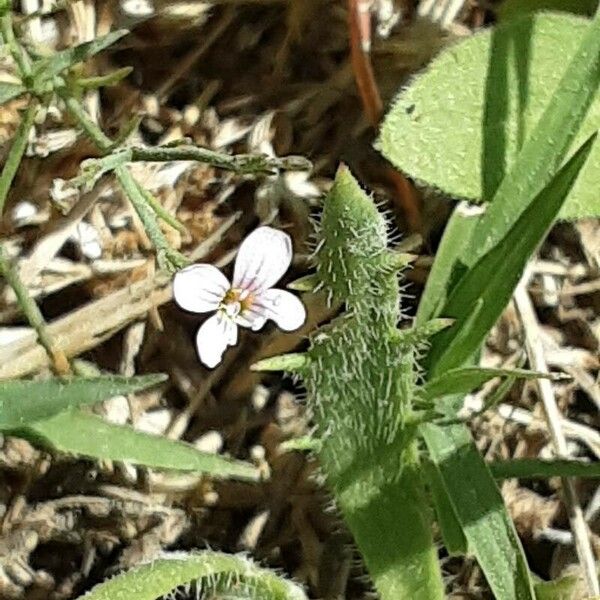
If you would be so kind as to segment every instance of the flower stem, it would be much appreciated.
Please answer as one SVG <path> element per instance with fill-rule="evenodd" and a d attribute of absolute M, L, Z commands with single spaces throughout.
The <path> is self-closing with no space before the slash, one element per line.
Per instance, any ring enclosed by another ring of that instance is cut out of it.
<path fill-rule="evenodd" d="M 36 115 L 37 109 L 37 103 L 31 102 L 28 106 L 16 132 L 14 139 L 5 164 L 0 175 L 0 215 L 2 214 L 5 202 L 7 197 L 15 175 L 17 171 L 26 148 L 28 137 Z"/>
<path fill-rule="evenodd" d="M 20 278 L 18 273 L 7 256 L 4 247 L 0 243 L 0 273 L 5 279 L 8 284 L 13 290 L 17 298 L 18 303 L 30 324 L 36 332 L 40 343 L 44 348 L 48 354 L 52 362 L 54 369 L 58 375 L 66 375 L 70 373 L 70 368 L 69 363 L 63 351 L 57 347 L 47 330 L 47 326 L 43 316 L 37 304 L 30 295 L 28 290 Z"/>

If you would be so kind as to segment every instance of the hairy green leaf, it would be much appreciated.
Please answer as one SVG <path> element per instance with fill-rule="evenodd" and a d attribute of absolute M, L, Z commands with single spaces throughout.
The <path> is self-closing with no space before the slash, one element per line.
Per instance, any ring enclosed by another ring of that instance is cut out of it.
<path fill-rule="evenodd" d="M 277 368 L 289 370 L 301 376 L 307 388 L 307 400 L 316 425 L 315 438 L 320 442 L 317 452 L 323 472 L 366 563 L 369 573 L 382 600 L 409 598 L 413 600 L 435 600 L 443 597 L 443 589 L 436 551 L 431 534 L 432 511 L 427 501 L 417 445 L 412 407 L 417 385 L 417 354 L 429 335 L 449 325 L 447 320 L 425 323 L 418 329 L 398 330 L 396 326 L 400 316 L 400 293 L 397 272 L 407 260 L 388 249 L 387 224 L 373 202 L 360 187 L 347 168 L 340 167 L 334 185 L 324 202 L 316 264 L 320 284 L 331 299 L 345 304 L 345 313 L 313 334 L 306 354 L 275 357 L 260 362 L 257 367 L 264 370 Z"/>
<path fill-rule="evenodd" d="M 151 563 L 138 566 L 98 585 L 82 596 L 79 600 L 155 600 L 159 597 L 167 595 L 176 588 L 197 581 L 204 582 L 203 589 L 207 592 L 218 592 L 218 598 L 238 598 L 246 600 L 306 600 L 307 598 L 301 587 L 279 576 L 272 571 L 260 567 L 246 557 L 210 551 L 198 553 L 167 553 Z"/>
<path fill-rule="evenodd" d="M 128 462 L 153 468 L 201 472 L 217 477 L 256 480 L 260 477 L 257 469 L 250 464 L 199 451 L 189 444 L 137 431 L 130 427 L 112 424 L 95 415 L 76 411 L 66 411 L 44 420 L 39 421 L 18 429 L 15 433 L 60 452 L 100 459 Z"/>
<path fill-rule="evenodd" d="M 428 69 L 400 94 L 383 125 L 378 147 L 391 162 L 414 178 L 458 198 L 492 201 L 497 211 L 514 217 L 518 215 L 504 204 L 520 203 L 522 207 L 547 183 L 565 157 L 569 147 L 573 150 L 600 127 L 600 98 L 597 92 L 600 79 L 600 19 L 588 20 L 565 14 L 540 14 L 513 21 L 473 36 L 445 50 L 432 63 Z M 595 146 L 589 163 L 571 192 L 560 214 L 563 219 L 600 215 L 600 197 L 595 191 L 600 185 L 600 147 Z"/>
<path fill-rule="evenodd" d="M 94 404 L 117 395 L 129 394 L 152 386 L 165 380 L 166 376 L 159 374 L 136 377 L 105 376 L 92 378 L 76 377 L 65 379 L 56 378 L 47 380 L 9 380 L 0 382 L 0 430 L 14 429 L 35 421 L 49 417 L 63 410 Z"/>

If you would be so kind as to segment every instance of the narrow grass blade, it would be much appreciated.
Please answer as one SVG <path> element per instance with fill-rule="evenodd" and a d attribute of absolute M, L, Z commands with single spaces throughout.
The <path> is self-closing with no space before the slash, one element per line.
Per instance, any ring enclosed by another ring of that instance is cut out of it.
<path fill-rule="evenodd" d="M 0 430 L 14 429 L 35 421 L 50 417 L 61 411 L 96 403 L 114 396 L 132 393 L 155 385 L 165 380 L 166 376 L 159 374 L 136 377 L 126 377 L 110 376 L 89 378 L 75 377 L 69 379 L 31 380 L 9 380 L 0 382 Z"/>
<path fill-rule="evenodd" d="M 216 477 L 255 480 L 259 478 L 258 470 L 250 464 L 216 455 L 204 453 L 185 443 L 171 440 L 164 437 L 143 433 L 126 426 L 114 425 L 95 415 L 74 411 L 67 411 L 17 430 L 16 434 L 49 447 L 60 452 L 100 459 L 128 462 L 152 468 L 202 472 Z"/>
<path fill-rule="evenodd" d="M 308 600 L 301 587 L 279 576 L 272 571 L 260 567 L 244 556 L 226 554 L 218 552 L 207 551 L 193 554 L 177 553 L 164 554 L 158 559 L 120 574 L 100 584 L 82 596 L 78 600 L 153 600 L 170 594 L 175 588 L 197 581 L 203 581 L 205 585 L 202 589 L 215 593 L 220 598 L 255 600 Z"/>
<path fill-rule="evenodd" d="M 453 289 L 442 312 L 443 317 L 455 319 L 456 324 L 432 338 L 432 346 L 427 358 L 430 376 L 436 376 L 461 365 L 476 351 L 508 302 L 521 276 L 527 261 L 547 233 L 586 160 L 596 139 L 595 133 L 581 147 L 544 190 L 540 192 L 496 245 L 473 266 Z M 477 305 L 482 305 L 477 318 L 473 320 L 473 313 Z"/>
<path fill-rule="evenodd" d="M 569 477 L 592 478 L 600 478 L 600 462 L 586 462 L 579 460 L 571 460 L 567 459 L 559 460 L 525 459 L 514 459 L 516 460 L 494 461 L 487 464 L 494 477 L 501 479 L 515 478 L 530 479 L 545 479 L 553 477 Z"/>
<path fill-rule="evenodd" d="M 476 557 L 497 600 L 535 600 L 533 586 L 522 548 L 513 524 L 506 511 L 502 497 L 487 467 L 472 440 L 468 429 L 463 425 L 448 425 L 443 427 L 427 424 L 421 428 L 432 460 L 448 498 L 448 503 L 452 508 L 466 539 L 469 550 Z"/>
<path fill-rule="evenodd" d="M 468 549 L 467 542 L 460 524 L 457 519 L 455 512 L 451 504 L 439 471 L 434 465 L 429 462 L 424 462 L 424 472 L 427 479 L 428 488 L 435 507 L 435 512 L 446 550 L 451 555 L 464 555 L 468 553 Z"/>
<path fill-rule="evenodd" d="M 554 376 L 548 373 L 543 373 L 522 369 L 508 369 L 473 367 L 464 367 L 450 370 L 424 384 L 423 395 L 424 399 L 431 400 L 448 395 L 459 394 L 466 394 L 475 390 L 485 383 L 496 378 L 520 378 L 524 379 L 553 378 Z"/>
<path fill-rule="evenodd" d="M 439 315 L 446 301 L 448 293 L 452 286 L 464 273 L 466 267 L 460 263 L 460 258 L 472 235 L 474 229 L 478 224 L 481 215 L 480 211 L 474 211 L 465 203 L 461 203 L 454 210 L 447 224 L 422 296 L 418 308 L 416 319 L 416 325 L 421 325 Z"/>

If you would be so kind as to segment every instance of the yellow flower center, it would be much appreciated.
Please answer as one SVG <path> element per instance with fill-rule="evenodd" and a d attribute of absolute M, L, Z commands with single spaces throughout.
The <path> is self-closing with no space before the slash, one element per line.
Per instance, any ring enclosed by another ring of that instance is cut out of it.
<path fill-rule="evenodd" d="M 234 317 L 243 312 L 251 307 L 254 299 L 253 295 L 242 289 L 238 288 L 230 288 L 223 297 L 221 304 L 227 314 Z"/>

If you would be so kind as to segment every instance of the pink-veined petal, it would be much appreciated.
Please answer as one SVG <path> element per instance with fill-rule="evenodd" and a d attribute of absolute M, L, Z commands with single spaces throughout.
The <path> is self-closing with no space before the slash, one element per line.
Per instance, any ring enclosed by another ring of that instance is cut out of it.
<path fill-rule="evenodd" d="M 186 310 L 197 313 L 209 312 L 217 309 L 224 295 L 230 287 L 228 280 L 217 268 L 209 264 L 198 264 L 187 267 L 176 274 L 173 283 L 174 298 L 178 305 Z"/>
<path fill-rule="evenodd" d="M 222 356 L 227 347 L 237 344 L 237 325 L 230 319 L 219 312 L 206 320 L 199 329 L 197 334 L 196 341 L 197 349 L 200 361 L 208 367 L 213 368 L 221 362 Z"/>
<path fill-rule="evenodd" d="M 306 310 L 303 304 L 298 297 L 291 293 L 283 290 L 275 289 L 268 289 L 260 294 L 255 301 L 256 306 L 262 308 L 266 316 L 274 321 L 279 327 L 285 331 L 292 331 L 299 328 L 306 321 Z"/>
<path fill-rule="evenodd" d="M 233 287 L 253 291 L 259 291 L 268 289 L 278 282 L 290 266 L 293 252 L 290 235 L 270 227 L 264 226 L 258 228 L 243 241 L 238 252 L 234 269 Z"/>

